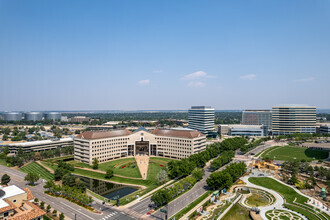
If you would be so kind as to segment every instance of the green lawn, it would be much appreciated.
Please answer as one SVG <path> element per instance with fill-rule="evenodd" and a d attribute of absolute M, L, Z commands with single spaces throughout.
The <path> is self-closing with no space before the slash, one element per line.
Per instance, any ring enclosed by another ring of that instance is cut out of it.
<path fill-rule="evenodd" d="M 173 159 L 168 158 L 156 157 L 150 157 L 149 159 L 150 161 L 159 162 L 163 162 L 167 163 L 175 160 Z"/>
<path fill-rule="evenodd" d="M 275 147 L 268 150 L 262 154 L 262 158 L 267 158 L 274 159 L 284 161 L 292 161 L 295 159 L 301 161 L 299 160 L 305 159 L 306 161 L 310 161 L 315 160 L 324 159 L 328 158 L 328 152 L 323 150 L 319 150 L 309 149 L 303 147 L 289 146 L 285 146 L 281 147 Z"/>
<path fill-rule="evenodd" d="M 55 176 L 43 167 L 37 163 L 35 162 L 33 162 L 19 169 L 21 171 L 26 173 L 31 172 L 35 173 L 40 175 L 40 178 L 47 180 L 52 180 L 54 177 Z"/>
<path fill-rule="evenodd" d="M 114 171 L 114 174 L 124 176 L 126 177 L 141 178 L 141 175 L 139 171 L 138 167 L 134 158 L 126 158 L 124 159 L 120 159 L 107 162 L 98 164 L 100 165 L 99 166 L 98 170 L 105 171 L 110 168 Z M 86 168 L 91 168 L 93 167 L 88 164 L 76 161 L 71 161 L 67 163 L 69 163 L 74 165 L 74 166 Z M 126 166 L 123 168 L 121 167 Z M 134 168 L 132 167 L 135 166 Z"/>
<path fill-rule="evenodd" d="M 157 181 L 156 180 L 156 177 L 159 172 L 160 172 L 162 168 L 163 167 L 159 165 L 162 164 L 164 168 L 167 165 L 164 163 L 159 163 L 149 162 L 147 178 L 147 180 L 149 180 L 153 182 Z"/>
<path fill-rule="evenodd" d="M 265 206 L 269 204 L 269 200 L 264 196 L 260 194 L 254 193 L 252 195 L 247 198 L 246 203 L 247 204 L 253 207 Z"/>
<path fill-rule="evenodd" d="M 232 206 L 232 207 L 226 214 L 222 219 L 223 220 L 243 220 L 252 219 L 249 214 L 249 210 L 241 206 L 237 203 Z"/>
<path fill-rule="evenodd" d="M 265 177 L 250 177 L 249 180 L 252 183 L 266 188 L 271 189 L 277 192 L 283 196 L 288 204 L 286 204 L 287 208 L 292 209 L 290 210 L 296 211 L 303 214 L 304 215 L 309 219 L 313 220 L 313 219 L 317 220 L 318 218 L 315 216 L 317 215 L 322 219 L 326 219 L 319 215 L 315 213 L 315 212 L 311 206 L 305 204 L 306 201 L 307 203 L 308 198 L 299 194 L 293 189 L 271 178 Z M 308 207 L 303 208 L 300 204 L 304 204 L 303 205 Z M 293 204 L 301 207 L 296 207 L 289 204 Z M 293 203 L 293 202 L 296 197 L 295 203 Z"/>

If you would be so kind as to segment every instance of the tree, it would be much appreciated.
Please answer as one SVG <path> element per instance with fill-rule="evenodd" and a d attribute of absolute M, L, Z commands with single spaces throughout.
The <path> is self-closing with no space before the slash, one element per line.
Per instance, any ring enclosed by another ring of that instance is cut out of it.
<path fill-rule="evenodd" d="M 49 212 L 50 212 L 51 206 L 49 205 L 46 207 L 46 211 Z"/>
<path fill-rule="evenodd" d="M 105 178 L 109 179 L 113 176 L 113 172 L 114 173 L 112 169 L 107 169 L 106 171 Z"/>
<path fill-rule="evenodd" d="M 62 212 L 59 216 L 59 218 L 60 220 L 64 220 L 65 217 L 63 213 Z"/>
<path fill-rule="evenodd" d="M 9 185 L 7 184 L 9 183 L 11 179 L 9 175 L 5 174 L 4 174 L 1 179 L 1 184 L 5 185 Z"/>
<path fill-rule="evenodd" d="M 195 168 L 192 173 L 192 176 L 198 181 L 202 179 L 205 173 L 204 169 L 200 168 Z"/>
<path fill-rule="evenodd" d="M 6 155 L 10 152 L 8 147 L 5 147 L 3 151 L 3 153 L 7 154 Z"/>
<path fill-rule="evenodd" d="M 98 160 L 99 159 L 95 158 L 94 157 L 93 164 L 92 168 L 94 169 L 98 169 Z"/>
<path fill-rule="evenodd" d="M 151 200 L 157 207 L 159 207 L 163 205 L 166 205 L 169 201 L 171 199 L 170 197 L 170 193 L 169 195 L 168 190 L 164 189 L 166 190 L 161 190 L 152 195 Z"/>
<path fill-rule="evenodd" d="M 34 200 L 34 203 L 38 203 L 39 201 L 38 197 L 37 199 L 36 197 Z"/>
<path fill-rule="evenodd" d="M 40 206 L 41 209 L 44 209 L 45 203 L 44 201 L 41 201 Z"/>
<path fill-rule="evenodd" d="M 54 217 L 55 216 L 56 218 L 57 214 L 57 210 L 54 209 L 52 213 Z"/>
<path fill-rule="evenodd" d="M 39 180 L 39 175 L 31 172 L 30 172 L 25 176 L 24 180 L 30 182 L 28 183 L 33 184 Z"/>
<path fill-rule="evenodd" d="M 7 141 L 8 139 L 9 138 L 7 134 L 4 134 L 2 138 L 3 141 Z"/>
<path fill-rule="evenodd" d="M 167 170 L 162 169 L 157 175 L 156 177 L 156 181 L 158 185 L 164 184 L 167 179 L 168 179 L 168 175 L 166 171 Z"/>

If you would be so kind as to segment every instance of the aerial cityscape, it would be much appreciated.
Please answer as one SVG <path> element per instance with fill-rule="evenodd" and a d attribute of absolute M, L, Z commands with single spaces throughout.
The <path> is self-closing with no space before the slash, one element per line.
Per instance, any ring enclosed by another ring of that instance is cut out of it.
<path fill-rule="evenodd" d="M 330 2 L 325 0 L 315 1 L 256 1 L 252 0 L 224 1 L 159 1 L 145 0 L 141 1 L 39 0 L 21 1 L 17 0 L 0 0 L 0 72 L 1 76 L 0 107 L 0 220 L 131 220 L 135 219 L 162 220 L 330 220 L 330 101 L 329 97 L 330 67 Z"/>

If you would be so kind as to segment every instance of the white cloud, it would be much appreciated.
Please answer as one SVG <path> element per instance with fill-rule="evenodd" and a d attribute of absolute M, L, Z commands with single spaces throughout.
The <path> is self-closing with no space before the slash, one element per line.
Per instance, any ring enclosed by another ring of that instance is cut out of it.
<path fill-rule="evenodd" d="M 150 80 L 148 79 L 144 79 L 146 80 L 141 80 L 137 83 L 140 85 L 146 85 L 150 84 Z"/>
<path fill-rule="evenodd" d="M 240 79 L 243 80 L 255 80 L 257 76 L 256 74 L 249 74 L 247 75 L 241 76 Z"/>
<path fill-rule="evenodd" d="M 162 73 L 164 71 L 162 70 L 155 70 L 151 72 L 155 73 Z"/>
<path fill-rule="evenodd" d="M 190 74 L 188 74 L 181 78 L 183 80 L 189 80 L 189 81 L 193 80 L 197 80 L 205 78 L 214 78 L 214 76 L 208 75 L 206 72 L 202 71 L 198 71 Z"/>
<path fill-rule="evenodd" d="M 316 78 L 312 77 L 308 77 L 310 78 L 305 78 L 294 80 L 296 82 L 309 82 L 314 80 Z"/>
<path fill-rule="evenodd" d="M 205 83 L 198 81 L 192 81 L 188 83 L 188 86 L 191 87 L 204 87 L 205 85 Z"/>

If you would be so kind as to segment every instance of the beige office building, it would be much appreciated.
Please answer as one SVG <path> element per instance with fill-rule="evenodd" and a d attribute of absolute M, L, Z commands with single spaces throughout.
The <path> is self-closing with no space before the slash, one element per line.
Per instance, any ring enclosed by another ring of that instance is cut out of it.
<path fill-rule="evenodd" d="M 96 157 L 100 163 L 129 156 L 144 155 L 165 157 L 177 159 L 187 158 L 191 155 L 199 152 L 205 150 L 206 146 L 206 135 L 205 135 L 198 131 L 190 129 L 163 129 L 157 128 L 151 132 L 142 127 L 132 132 L 127 129 L 106 131 L 93 131 L 85 132 L 77 136 L 74 140 L 74 156 L 75 160 L 91 164 Z"/>
<path fill-rule="evenodd" d="M 272 108 L 272 131 L 273 135 L 283 135 L 295 133 L 316 133 L 316 107 L 312 106 L 294 105 L 289 105 L 287 106 L 276 106 Z"/>

